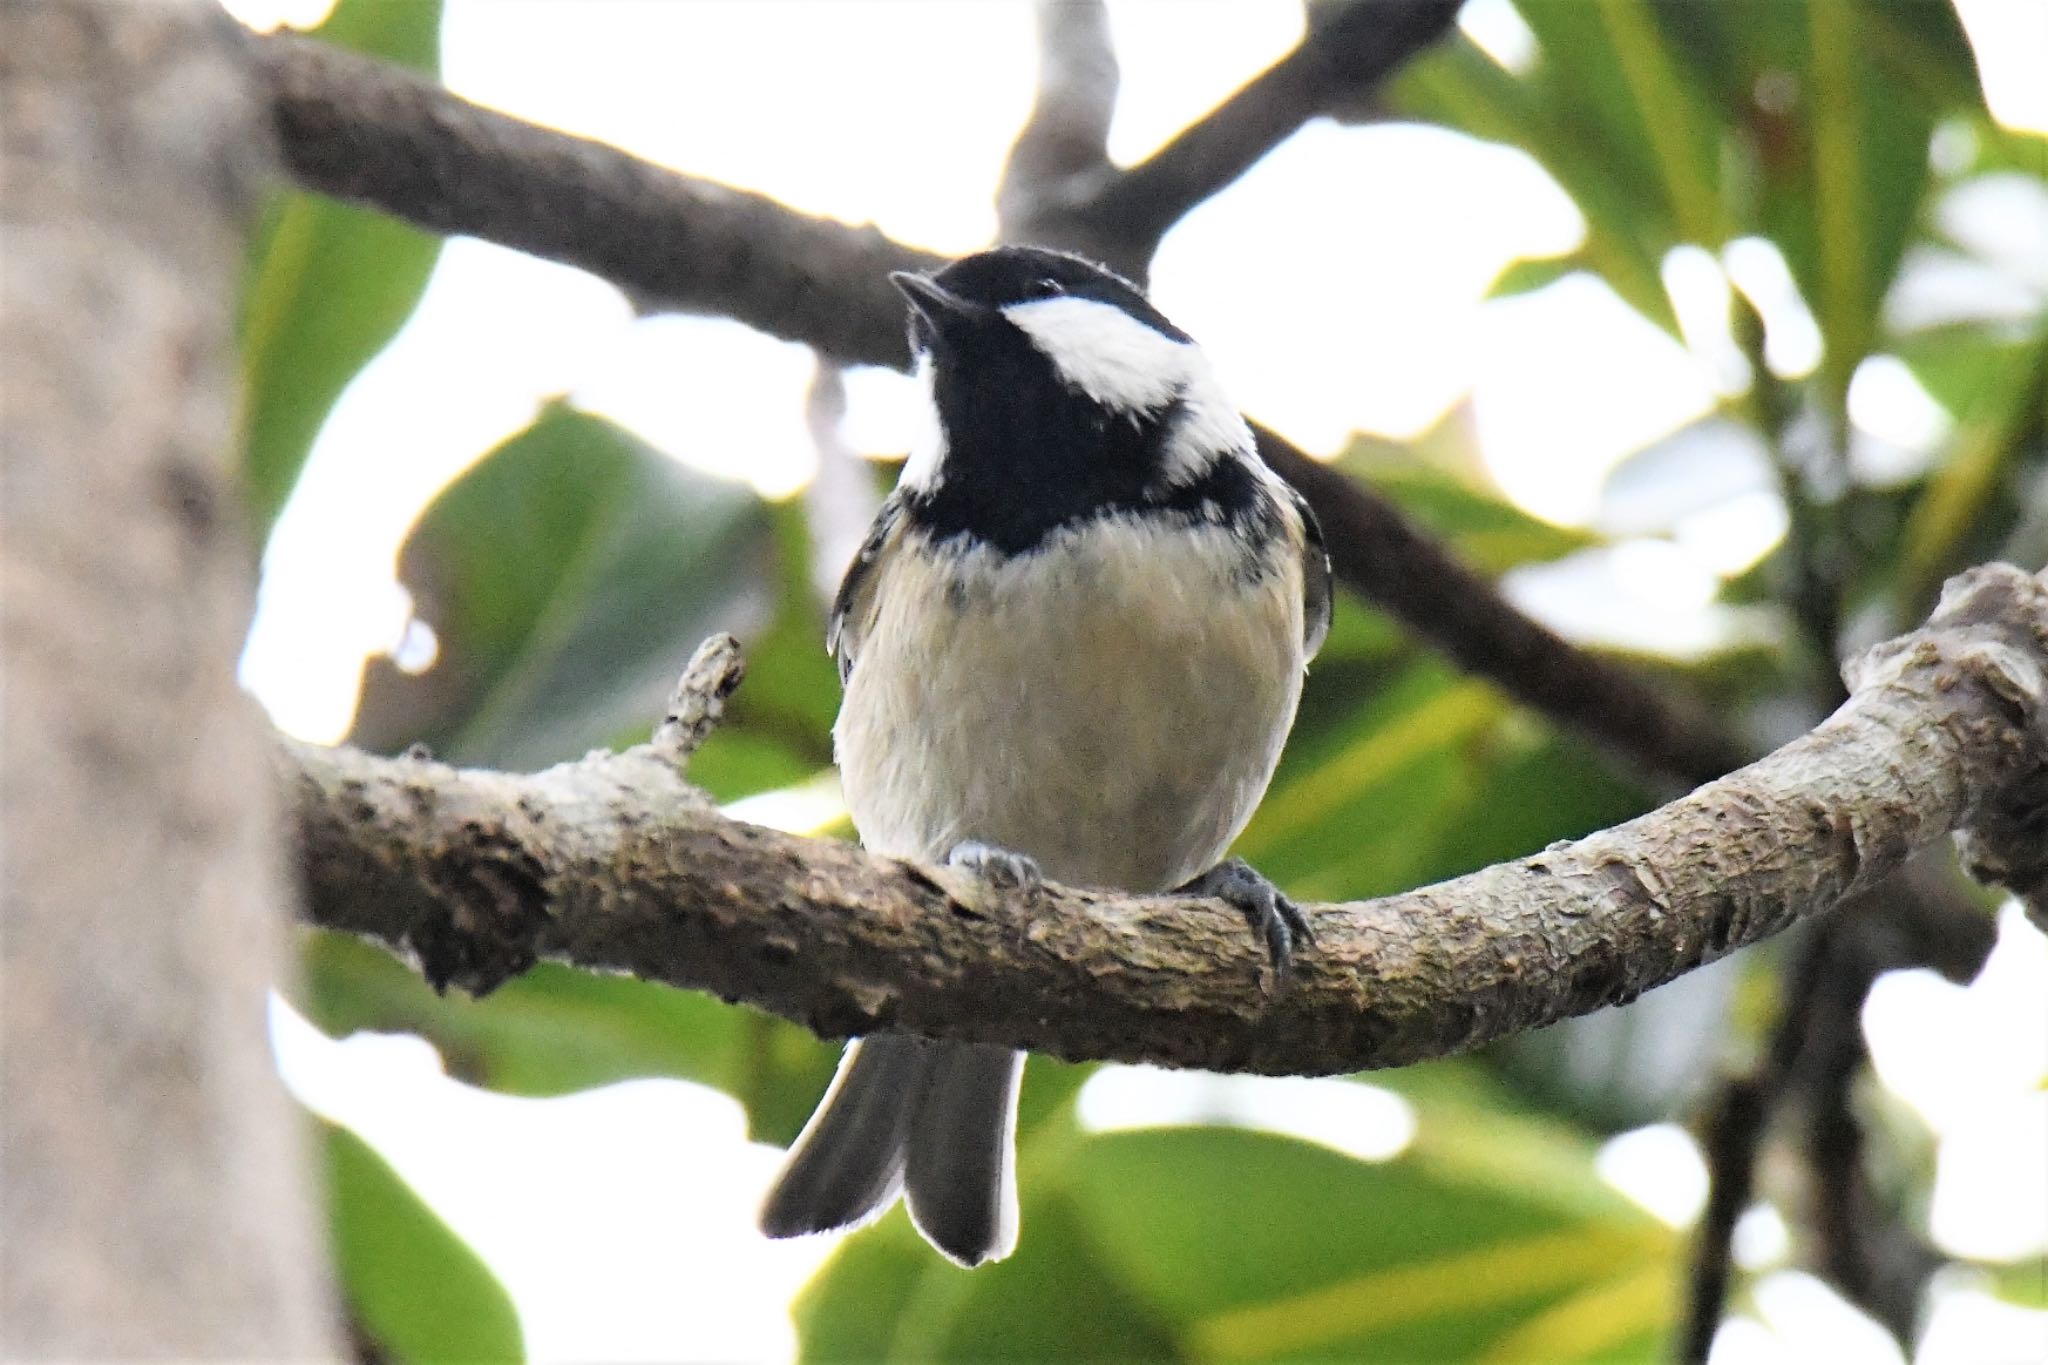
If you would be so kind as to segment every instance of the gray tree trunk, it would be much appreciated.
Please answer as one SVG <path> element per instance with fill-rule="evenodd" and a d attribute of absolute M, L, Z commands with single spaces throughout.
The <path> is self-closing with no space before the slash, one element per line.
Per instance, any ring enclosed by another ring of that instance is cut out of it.
<path fill-rule="evenodd" d="M 9 1359 L 222 1358 L 296 1360 L 337 1354 L 322 1244 L 305 1187 L 300 1119 L 275 1077 L 265 1026 L 266 991 L 281 969 L 288 904 L 265 725 L 232 676 L 251 602 L 253 552 L 233 494 L 233 313 L 245 231 L 270 154 L 236 30 L 205 0 L 91 4 L 83 0 L 0 0 L 0 624 L 0 1088 L 0 1353 Z"/>

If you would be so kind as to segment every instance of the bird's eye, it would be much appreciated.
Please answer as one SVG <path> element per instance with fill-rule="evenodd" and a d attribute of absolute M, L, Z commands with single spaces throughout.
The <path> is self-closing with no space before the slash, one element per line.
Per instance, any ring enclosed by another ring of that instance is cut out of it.
<path fill-rule="evenodd" d="M 1059 281 L 1051 277 L 1041 277 L 1031 282 L 1027 289 L 1027 297 L 1034 299 L 1042 299 L 1055 297 L 1065 293 L 1065 286 Z"/>

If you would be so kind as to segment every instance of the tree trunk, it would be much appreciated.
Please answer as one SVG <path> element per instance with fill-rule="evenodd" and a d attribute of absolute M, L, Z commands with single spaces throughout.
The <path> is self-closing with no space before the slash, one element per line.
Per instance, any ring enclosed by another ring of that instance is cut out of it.
<path fill-rule="evenodd" d="M 205 1 L 0 0 L 0 377 L 5 449 L 0 465 L 0 906 L 0 1186 L 0 1357 L 87 1359 L 154 1357 L 294 1360 L 337 1355 L 321 1239 L 304 1186 L 302 1123 L 276 1078 L 266 1032 L 266 991 L 281 970 L 291 892 L 282 866 L 266 728 L 233 676 L 251 602 L 253 550 L 235 498 L 233 310 L 247 225 L 270 155 L 235 27 Z"/>

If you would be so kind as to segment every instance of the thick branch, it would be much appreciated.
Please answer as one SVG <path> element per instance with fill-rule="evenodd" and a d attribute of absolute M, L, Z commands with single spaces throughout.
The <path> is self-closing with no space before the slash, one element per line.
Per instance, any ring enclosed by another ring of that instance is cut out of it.
<path fill-rule="evenodd" d="M 773 335 L 806 342 L 845 362 L 903 367 L 907 362 L 899 300 L 885 282 L 888 269 L 930 269 L 939 259 L 889 241 L 874 230 L 803 216 L 767 198 L 666 171 L 607 147 L 481 109 L 405 72 L 293 38 L 253 39 L 271 81 L 277 124 L 290 168 L 307 187 L 364 202 L 435 230 L 481 236 L 593 271 L 640 295 L 736 318 Z M 1303 491 L 1325 525 L 1340 577 L 1470 670 L 1642 767 L 1690 785 L 1726 773 L 1740 758 L 1741 748 L 1700 710 L 1674 701 L 1618 663 L 1578 650 L 1525 616 L 1379 496 L 1262 430 L 1260 447 L 1270 462 Z"/>
<path fill-rule="evenodd" d="M 415 949 L 435 979 L 485 990 L 539 956 L 620 971 L 755 1004 L 833 1036 L 886 1029 L 1018 1046 L 1059 1055 L 1274 1073 L 1332 1073 L 1440 1056 L 1633 997 L 1876 883 L 1914 853 L 2042 772 L 2048 590 L 2016 569 L 1994 565 L 1958 578 L 1929 626 L 1864 657 L 1849 702 L 1813 733 L 1756 763 L 1624 826 L 1436 886 L 1377 901 L 1312 907 L 1319 941 L 1279 999 L 1262 994 L 1255 948 L 1237 912 L 1214 902 L 1048 890 L 1010 901 L 965 877 L 725 820 L 680 776 L 674 751 L 648 745 L 519 777 L 293 745 L 293 791 L 313 920 Z"/>
<path fill-rule="evenodd" d="M 251 551 L 236 495 L 233 302 L 251 217 L 271 168 L 261 94 L 230 21 L 208 0 L 127 5 L 88 0 L 0 0 L 0 635 L 0 1160 L 0 1360 L 325 1360 L 339 1357 L 325 1249 L 301 1151 L 304 1121 L 277 1076 L 263 1019 L 264 992 L 288 973 L 289 897 L 275 792 L 267 781 L 268 727 L 232 676 L 251 607 Z"/>
<path fill-rule="evenodd" d="M 807 216 L 760 195 L 671 172 L 606 145 L 543 128 L 476 106 L 410 73 L 303 39 L 277 36 L 251 39 L 269 83 L 287 170 L 308 188 L 368 204 L 437 232 L 478 236 L 589 270 L 642 297 L 677 309 L 726 315 L 781 338 L 803 341 L 847 361 L 902 367 L 907 361 L 900 297 L 886 282 L 890 270 L 933 270 L 944 259 L 895 243 L 875 229 Z"/>

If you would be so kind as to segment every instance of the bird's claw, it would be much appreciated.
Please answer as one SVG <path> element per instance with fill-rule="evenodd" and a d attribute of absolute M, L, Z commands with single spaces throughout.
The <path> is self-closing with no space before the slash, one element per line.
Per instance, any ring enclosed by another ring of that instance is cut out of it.
<path fill-rule="evenodd" d="M 1314 946 L 1314 933 L 1304 913 L 1271 881 L 1241 859 L 1231 858 L 1180 888 L 1182 894 L 1221 899 L 1239 909 L 1265 948 L 1272 969 L 1274 990 L 1285 988 L 1296 948 Z"/>
<path fill-rule="evenodd" d="M 1026 855 L 976 840 L 965 840 L 955 845 L 947 854 L 946 861 L 949 866 L 970 872 L 999 890 L 1033 892 L 1043 886 L 1043 876 L 1036 862 Z"/>

